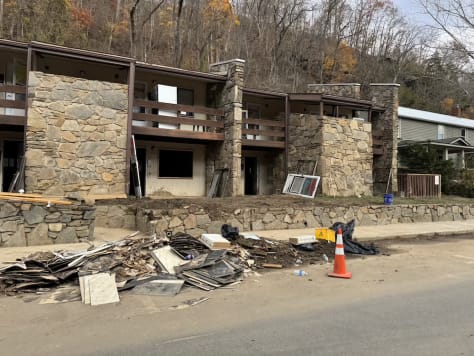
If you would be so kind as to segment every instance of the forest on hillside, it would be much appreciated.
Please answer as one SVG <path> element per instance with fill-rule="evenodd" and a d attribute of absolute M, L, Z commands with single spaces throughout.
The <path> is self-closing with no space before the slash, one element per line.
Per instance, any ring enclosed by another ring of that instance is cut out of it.
<path fill-rule="evenodd" d="M 133 57 L 141 61 L 207 72 L 210 63 L 233 58 L 246 59 L 246 86 L 291 92 L 303 92 L 309 83 L 328 83 L 355 82 L 363 84 L 363 90 L 370 82 L 395 82 L 401 84 L 400 93 L 401 105 L 449 114 L 458 113 L 465 117 L 474 118 L 474 2 L 470 0 L 416 0 L 430 20 L 430 26 L 419 26 L 411 22 L 388 0 L 87 0 L 0 0 L 0 38 L 23 41 L 33 40 Z"/>

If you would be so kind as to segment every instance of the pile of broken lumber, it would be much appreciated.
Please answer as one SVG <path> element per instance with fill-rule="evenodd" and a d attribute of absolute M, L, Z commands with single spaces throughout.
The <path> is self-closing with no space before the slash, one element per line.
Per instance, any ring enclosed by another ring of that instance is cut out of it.
<path fill-rule="evenodd" d="M 80 284 L 83 302 L 94 304 L 94 286 L 113 280 L 118 291 L 136 289 L 137 293 L 154 294 L 176 294 L 184 283 L 205 290 L 211 290 L 238 281 L 243 271 L 241 259 L 226 250 L 211 250 L 191 235 L 179 235 L 169 238 L 146 237 L 135 233 L 121 240 L 108 243 L 82 251 L 38 252 L 0 268 L 0 291 L 6 294 L 12 294 L 20 292 L 29 292 L 44 291 L 70 281 Z"/>

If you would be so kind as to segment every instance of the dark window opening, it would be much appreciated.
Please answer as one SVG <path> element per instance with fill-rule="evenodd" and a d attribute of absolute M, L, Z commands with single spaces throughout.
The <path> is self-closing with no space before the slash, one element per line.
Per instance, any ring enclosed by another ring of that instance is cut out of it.
<path fill-rule="evenodd" d="M 163 178 L 193 178 L 193 151 L 161 150 L 160 149 L 159 156 L 159 168 L 158 177 Z"/>

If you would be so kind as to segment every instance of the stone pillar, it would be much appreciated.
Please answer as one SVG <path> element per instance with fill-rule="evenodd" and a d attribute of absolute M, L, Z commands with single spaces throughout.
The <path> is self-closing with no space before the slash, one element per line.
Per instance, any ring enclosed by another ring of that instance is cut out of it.
<path fill-rule="evenodd" d="M 217 63 L 210 65 L 210 73 L 227 74 L 227 81 L 218 100 L 218 106 L 224 109 L 224 143 L 217 146 L 217 150 L 213 153 L 215 157 L 214 169 L 220 169 L 225 168 L 229 169 L 229 178 L 224 192 L 224 196 L 233 196 L 242 195 L 241 172 L 241 164 L 242 158 L 241 154 L 242 138 L 242 91 L 244 84 L 244 77 L 245 61 L 240 59 L 235 59 Z"/>
<path fill-rule="evenodd" d="M 394 83 L 382 84 L 370 84 L 370 91 L 371 99 L 375 107 L 380 107 L 386 110 L 377 117 L 375 115 L 372 119 L 372 132 L 382 132 L 383 148 L 383 153 L 374 157 L 374 191 L 380 193 L 385 192 L 387 183 L 389 183 L 389 191 L 394 192 L 398 192 L 397 174 L 398 158 L 397 154 L 398 134 L 398 116 L 399 94 L 399 84 Z M 389 180 L 390 170 L 393 171 Z"/>
<path fill-rule="evenodd" d="M 348 97 L 356 99 L 360 99 L 360 84 L 356 83 L 341 83 L 337 84 L 308 84 L 308 93 L 314 93 L 330 95 L 344 97 Z"/>

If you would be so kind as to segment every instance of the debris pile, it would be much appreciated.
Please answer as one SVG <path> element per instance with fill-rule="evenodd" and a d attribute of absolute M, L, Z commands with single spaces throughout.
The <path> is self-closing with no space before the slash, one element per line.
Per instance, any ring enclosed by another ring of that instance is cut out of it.
<path fill-rule="evenodd" d="M 228 225 L 224 232 L 231 241 L 217 234 L 204 234 L 199 238 L 183 233 L 161 238 L 141 235 L 137 232 L 117 241 L 108 243 L 82 251 L 37 252 L 8 265 L 0 268 L 0 292 L 8 295 L 23 292 L 43 292 L 69 282 L 80 286 L 81 300 L 86 304 L 96 305 L 119 302 L 119 292 L 129 290 L 133 293 L 151 295 L 175 295 L 186 285 L 207 291 L 239 283 L 243 273 L 257 269 L 287 268 L 307 264 L 326 263 L 334 257 L 334 243 L 326 240 L 317 240 L 311 236 L 305 236 L 288 241 L 280 241 L 262 238 L 254 234 L 244 233 L 240 234 Z"/>

